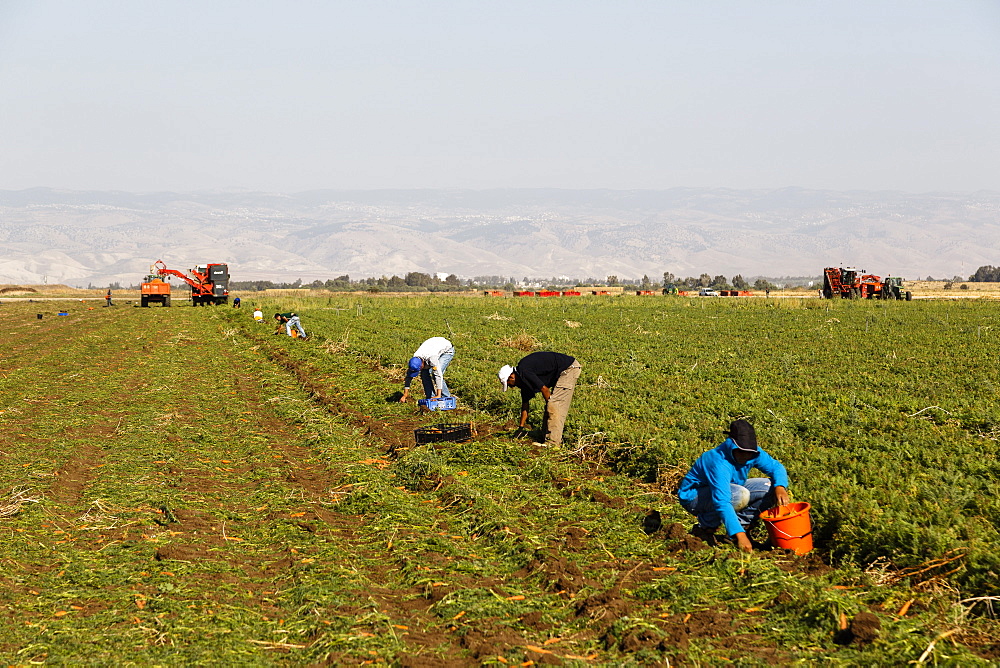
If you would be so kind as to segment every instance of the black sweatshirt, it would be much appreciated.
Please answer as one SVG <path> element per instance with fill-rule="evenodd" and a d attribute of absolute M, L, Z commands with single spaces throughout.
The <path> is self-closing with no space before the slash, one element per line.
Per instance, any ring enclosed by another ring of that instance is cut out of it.
<path fill-rule="evenodd" d="M 559 376 L 576 361 L 573 357 L 560 353 L 548 351 L 530 353 L 520 360 L 514 370 L 516 377 L 516 386 L 521 390 L 522 401 L 527 402 L 545 386 L 551 390 L 555 385 Z"/>

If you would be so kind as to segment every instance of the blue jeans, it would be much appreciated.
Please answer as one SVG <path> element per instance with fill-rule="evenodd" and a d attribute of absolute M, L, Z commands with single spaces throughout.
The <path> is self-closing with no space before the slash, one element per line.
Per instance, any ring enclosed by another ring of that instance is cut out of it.
<path fill-rule="evenodd" d="M 441 378 L 441 388 L 442 397 L 451 397 L 450 391 L 444 379 L 444 374 L 455 355 L 454 347 L 440 355 L 439 359 Z M 425 364 L 420 374 L 422 384 L 426 398 L 430 398 L 434 396 L 436 392 L 433 380 L 433 375 L 430 367 Z"/>
<path fill-rule="evenodd" d="M 298 316 L 294 316 L 286 322 L 286 334 L 291 337 L 292 335 L 292 328 L 295 327 L 302 338 L 306 338 L 306 333 L 301 324 Z"/>
<path fill-rule="evenodd" d="M 761 512 L 773 506 L 775 502 L 775 495 L 771 488 L 771 481 L 767 478 L 749 478 L 743 486 L 730 483 L 731 503 L 744 529 L 759 516 Z M 682 507 L 697 518 L 700 526 L 708 528 L 715 528 L 723 524 L 723 519 L 720 513 L 713 508 L 712 499 L 712 490 L 708 487 L 699 488 L 697 500 L 693 503 L 682 503 Z"/>

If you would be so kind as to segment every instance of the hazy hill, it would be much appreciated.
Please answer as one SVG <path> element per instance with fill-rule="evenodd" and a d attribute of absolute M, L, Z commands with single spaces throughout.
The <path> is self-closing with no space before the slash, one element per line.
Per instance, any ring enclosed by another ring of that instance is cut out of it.
<path fill-rule="evenodd" d="M 180 270 L 205 262 L 229 262 L 235 279 L 322 280 L 346 273 L 356 277 L 416 271 L 478 275 L 604 277 L 659 277 L 666 269 L 678 275 L 818 275 L 823 265 L 854 264 L 874 272 L 909 277 L 967 275 L 983 264 L 1000 265 L 1000 192 L 968 194 L 798 190 L 745 190 L 676 188 L 662 191 L 564 190 L 501 190 L 311 191 L 285 195 L 253 192 L 191 193 L 74 192 L 45 189 L 0 192 L 0 283 L 135 284 L 157 258 Z"/>

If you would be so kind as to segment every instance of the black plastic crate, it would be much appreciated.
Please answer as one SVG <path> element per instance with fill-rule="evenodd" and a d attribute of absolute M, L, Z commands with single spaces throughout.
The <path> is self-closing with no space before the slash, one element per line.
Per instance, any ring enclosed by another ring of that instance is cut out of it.
<path fill-rule="evenodd" d="M 474 435 L 471 423 L 459 423 L 455 424 L 444 423 L 422 427 L 414 430 L 415 439 L 417 445 L 438 442 L 462 442 L 470 440 Z"/>

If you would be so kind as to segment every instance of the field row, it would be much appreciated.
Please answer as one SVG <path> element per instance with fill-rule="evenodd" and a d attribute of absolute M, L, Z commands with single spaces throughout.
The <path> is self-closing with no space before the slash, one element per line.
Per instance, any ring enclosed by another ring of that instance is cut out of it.
<path fill-rule="evenodd" d="M 51 661 L 232 662 L 266 665 L 366 661 L 428 666 L 559 660 L 574 664 L 718 663 L 738 657 L 750 665 L 809 659 L 852 664 L 917 660 L 943 631 L 953 643 L 937 643 L 924 658 L 970 665 L 994 655 L 998 630 L 982 603 L 955 601 L 996 594 L 996 526 L 996 321 L 991 310 L 976 304 L 783 302 L 585 297 L 568 301 L 337 297 L 264 304 L 265 312 L 297 310 L 311 336 L 305 343 L 276 335 L 241 309 L 97 309 L 39 321 L 25 308 L 0 307 L 0 322 L 14 333 L 1 367 L 0 489 L 23 493 L 3 550 L 5 606 L 14 622 L 0 637 L 0 654 L 10 662 Z M 691 522 L 672 500 L 672 484 L 697 454 L 718 442 L 728 420 L 742 415 L 755 421 L 762 445 L 788 465 L 794 497 L 813 502 L 818 551 L 807 558 L 706 549 L 684 531 Z M 585 365 L 562 449 L 541 449 L 509 435 L 519 402 L 499 391 L 495 368 L 516 361 L 530 344 L 573 354 Z M 458 412 L 434 415 L 394 401 L 408 357 L 424 338 L 447 335 L 459 350 L 448 379 L 461 404 Z M 465 444 L 415 447 L 412 429 L 440 420 L 476 422 L 480 437 Z"/>

